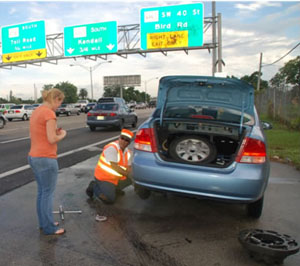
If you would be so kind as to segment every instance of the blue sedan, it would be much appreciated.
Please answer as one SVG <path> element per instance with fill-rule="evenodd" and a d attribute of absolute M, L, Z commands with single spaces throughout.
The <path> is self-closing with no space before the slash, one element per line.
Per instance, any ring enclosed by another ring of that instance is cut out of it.
<path fill-rule="evenodd" d="M 137 194 L 144 199 L 149 197 L 152 190 L 166 192 L 172 192 L 195 197 L 201 197 L 246 204 L 249 217 L 259 218 L 262 214 L 264 194 L 268 183 L 270 167 L 266 147 L 266 141 L 263 129 L 270 125 L 266 123 L 261 123 L 254 105 L 254 88 L 241 80 L 226 78 L 219 78 L 200 76 L 167 76 L 160 79 L 159 89 L 156 109 L 150 118 L 140 126 L 135 138 L 133 164 L 133 177 Z"/>

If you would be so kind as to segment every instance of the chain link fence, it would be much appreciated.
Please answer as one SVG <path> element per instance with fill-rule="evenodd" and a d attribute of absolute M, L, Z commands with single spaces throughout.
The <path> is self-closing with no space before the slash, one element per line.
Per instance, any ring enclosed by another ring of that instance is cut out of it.
<path fill-rule="evenodd" d="M 270 87 L 264 91 L 256 94 L 255 97 L 255 104 L 260 115 L 266 115 L 269 117 L 284 123 L 290 127 L 294 129 L 300 129 L 300 89 L 295 87 L 291 89 L 283 88 Z"/>

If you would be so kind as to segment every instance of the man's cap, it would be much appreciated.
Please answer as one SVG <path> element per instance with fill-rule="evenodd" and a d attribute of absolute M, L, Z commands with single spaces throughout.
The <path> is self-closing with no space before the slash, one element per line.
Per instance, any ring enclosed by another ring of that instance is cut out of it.
<path fill-rule="evenodd" d="M 127 129 L 122 129 L 121 134 L 121 136 L 125 136 L 126 137 L 130 140 L 133 138 L 134 134 L 133 132 Z"/>

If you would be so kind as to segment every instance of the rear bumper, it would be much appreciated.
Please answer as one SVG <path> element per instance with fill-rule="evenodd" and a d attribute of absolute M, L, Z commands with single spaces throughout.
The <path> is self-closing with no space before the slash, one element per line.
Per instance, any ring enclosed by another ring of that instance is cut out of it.
<path fill-rule="evenodd" d="M 106 120 L 108 121 L 102 120 L 98 120 L 100 121 L 94 120 L 87 120 L 87 124 L 88 126 L 99 127 L 104 127 L 115 126 L 119 126 L 120 124 L 120 120 L 118 119 L 114 120 Z"/>
<path fill-rule="evenodd" d="M 269 162 L 260 165 L 233 163 L 229 168 L 214 168 L 208 167 L 174 163 L 162 161 L 157 154 L 135 150 L 133 161 L 133 177 L 136 184 L 140 185 L 153 190 L 160 190 L 190 195 L 196 197 L 203 197 L 220 200 L 245 203 L 253 202 L 263 196 L 265 190 L 268 182 L 269 172 Z"/>

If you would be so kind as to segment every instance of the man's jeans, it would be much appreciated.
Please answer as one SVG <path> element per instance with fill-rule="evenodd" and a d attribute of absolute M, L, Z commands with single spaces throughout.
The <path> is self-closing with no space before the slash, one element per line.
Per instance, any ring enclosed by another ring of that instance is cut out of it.
<path fill-rule="evenodd" d="M 54 224 L 52 209 L 53 209 L 53 196 L 56 185 L 58 173 L 58 164 L 56 159 L 39 157 L 34 157 L 28 156 L 28 160 L 31 167 L 34 173 L 37 183 L 38 187 L 37 202 L 36 200 L 38 218 L 39 222 L 39 226 L 45 234 L 54 234 L 57 228 Z"/>
<path fill-rule="evenodd" d="M 105 181 L 101 181 L 95 178 L 96 183 L 93 188 L 94 194 L 98 198 L 100 194 L 102 194 L 107 198 L 107 202 L 110 203 L 114 203 L 114 202 L 116 198 L 116 189 L 122 190 L 128 186 L 132 184 L 132 182 L 130 178 L 126 178 L 125 180 L 119 180 L 118 184 L 116 187 L 113 183 Z"/>

